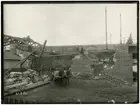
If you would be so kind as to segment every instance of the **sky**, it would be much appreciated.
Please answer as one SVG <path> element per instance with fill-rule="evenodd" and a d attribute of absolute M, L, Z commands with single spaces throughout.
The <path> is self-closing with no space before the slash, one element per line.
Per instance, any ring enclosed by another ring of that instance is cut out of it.
<path fill-rule="evenodd" d="M 130 34 L 131 33 L 132 33 L 132 37 L 136 40 L 137 34 L 137 5 L 135 4 L 99 4 L 95 3 L 97 4 L 5 4 L 4 7 L 4 34 L 13 36 L 22 37 L 27 37 L 28 35 L 34 40 L 42 44 L 43 44 L 46 39 L 47 41 L 47 45 L 75 45 L 100 44 L 104 44 L 106 43 L 105 18 L 105 7 L 107 7 L 107 27 L 108 43 L 110 43 L 110 33 L 111 35 L 111 44 L 115 44 L 120 42 L 120 14 L 121 12 L 122 28 L 122 39 L 126 41 Z"/>

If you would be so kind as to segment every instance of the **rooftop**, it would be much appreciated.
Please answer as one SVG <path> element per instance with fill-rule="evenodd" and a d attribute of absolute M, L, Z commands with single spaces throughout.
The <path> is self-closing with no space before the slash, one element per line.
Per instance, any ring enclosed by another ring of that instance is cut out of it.
<path fill-rule="evenodd" d="M 21 60 L 21 58 L 13 53 L 9 51 L 4 51 L 4 60 Z"/>

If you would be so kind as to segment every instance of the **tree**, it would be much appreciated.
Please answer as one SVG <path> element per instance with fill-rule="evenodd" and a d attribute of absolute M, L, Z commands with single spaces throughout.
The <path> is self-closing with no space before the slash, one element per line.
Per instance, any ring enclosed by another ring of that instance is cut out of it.
<path fill-rule="evenodd" d="M 133 44 L 132 33 L 131 33 L 126 43 L 128 45 Z"/>

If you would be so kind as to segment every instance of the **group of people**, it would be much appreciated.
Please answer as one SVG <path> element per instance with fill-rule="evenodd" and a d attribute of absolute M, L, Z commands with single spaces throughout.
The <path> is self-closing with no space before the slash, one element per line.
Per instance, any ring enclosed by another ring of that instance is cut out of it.
<path fill-rule="evenodd" d="M 62 84 L 62 83 L 67 84 L 69 84 L 69 79 L 71 76 L 72 75 L 70 66 L 68 67 L 64 67 L 63 69 L 61 68 L 62 69 L 58 68 L 54 68 L 56 69 L 52 71 L 52 76 L 51 80 L 56 81 L 54 82 L 58 82 Z"/>

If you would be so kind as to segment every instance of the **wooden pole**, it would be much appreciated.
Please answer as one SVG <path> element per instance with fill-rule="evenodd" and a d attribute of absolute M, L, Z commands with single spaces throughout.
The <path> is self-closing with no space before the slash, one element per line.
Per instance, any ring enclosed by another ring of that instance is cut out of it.
<path fill-rule="evenodd" d="M 125 36 L 123 39 L 125 45 Z"/>
<path fill-rule="evenodd" d="M 106 49 L 108 49 L 107 36 L 107 8 L 105 6 L 105 24 L 106 36 Z"/>
<path fill-rule="evenodd" d="M 122 32 L 121 19 L 121 13 L 120 15 L 120 44 L 122 44 Z"/>
<path fill-rule="evenodd" d="M 112 44 L 112 38 L 111 40 L 112 36 L 110 33 L 110 44 Z"/>

